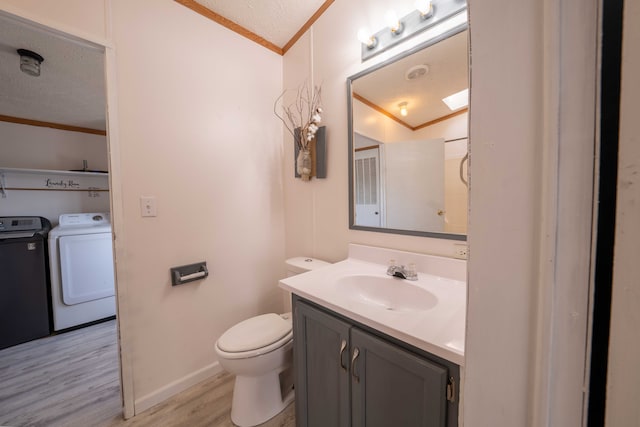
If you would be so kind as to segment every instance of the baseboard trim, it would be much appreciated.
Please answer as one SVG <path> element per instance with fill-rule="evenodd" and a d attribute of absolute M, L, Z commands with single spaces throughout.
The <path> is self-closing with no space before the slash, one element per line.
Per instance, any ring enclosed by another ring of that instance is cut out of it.
<path fill-rule="evenodd" d="M 146 410 L 187 389 L 202 381 L 222 372 L 222 368 L 218 361 L 211 364 L 170 383 L 165 386 L 134 401 L 134 413 L 137 415 Z"/>

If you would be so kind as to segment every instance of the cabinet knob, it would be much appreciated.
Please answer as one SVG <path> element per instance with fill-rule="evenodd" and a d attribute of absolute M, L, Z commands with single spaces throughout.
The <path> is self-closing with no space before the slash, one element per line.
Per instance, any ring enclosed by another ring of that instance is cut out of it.
<path fill-rule="evenodd" d="M 359 377 L 356 373 L 355 366 L 356 359 L 357 359 L 360 353 L 358 348 L 356 347 L 353 352 L 351 363 L 351 369 L 352 375 L 357 383 L 359 383 Z"/>
<path fill-rule="evenodd" d="M 339 362 L 340 366 L 345 372 L 347 371 L 347 367 L 343 364 L 343 354 L 347 346 L 347 342 L 344 338 L 341 343 L 339 355 Z"/>

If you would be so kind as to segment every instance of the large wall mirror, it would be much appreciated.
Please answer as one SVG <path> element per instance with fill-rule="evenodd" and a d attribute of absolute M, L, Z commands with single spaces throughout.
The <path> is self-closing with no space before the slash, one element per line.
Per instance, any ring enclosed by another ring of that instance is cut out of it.
<path fill-rule="evenodd" d="M 355 229 L 466 240 L 468 187 L 467 182 L 468 150 L 468 37 L 466 24 L 387 61 L 348 78 L 350 221 L 350 228 Z"/>

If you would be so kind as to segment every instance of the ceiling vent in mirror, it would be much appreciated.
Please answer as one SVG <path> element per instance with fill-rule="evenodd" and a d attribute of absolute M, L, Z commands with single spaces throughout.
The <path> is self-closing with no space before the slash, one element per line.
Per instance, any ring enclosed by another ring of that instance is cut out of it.
<path fill-rule="evenodd" d="M 424 64 L 420 64 L 409 68 L 406 72 L 405 75 L 406 80 L 414 80 L 420 78 L 424 76 L 429 73 L 429 69 L 428 65 Z"/>

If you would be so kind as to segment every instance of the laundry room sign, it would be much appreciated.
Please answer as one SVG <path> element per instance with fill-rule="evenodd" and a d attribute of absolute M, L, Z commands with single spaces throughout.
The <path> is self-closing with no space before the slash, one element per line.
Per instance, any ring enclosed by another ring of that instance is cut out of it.
<path fill-rule="evenodd" d="M 108 173 L 47 170 L 25 169 L 9 168 L 0 168 L 0 192 L 3 198 L 6 197 L 9 190 L 30 191 L 87 191 L 89 197 L 100 197 L 100 192 L 109 191 Z"/>
<path fill-rule="evenodd" d="M 64 180 L 66 179 L 59 179 L 45 178 L 45 185 L 47 188 L 68 189 L 79 189 L 81 184 L 73 179 Z"/>

